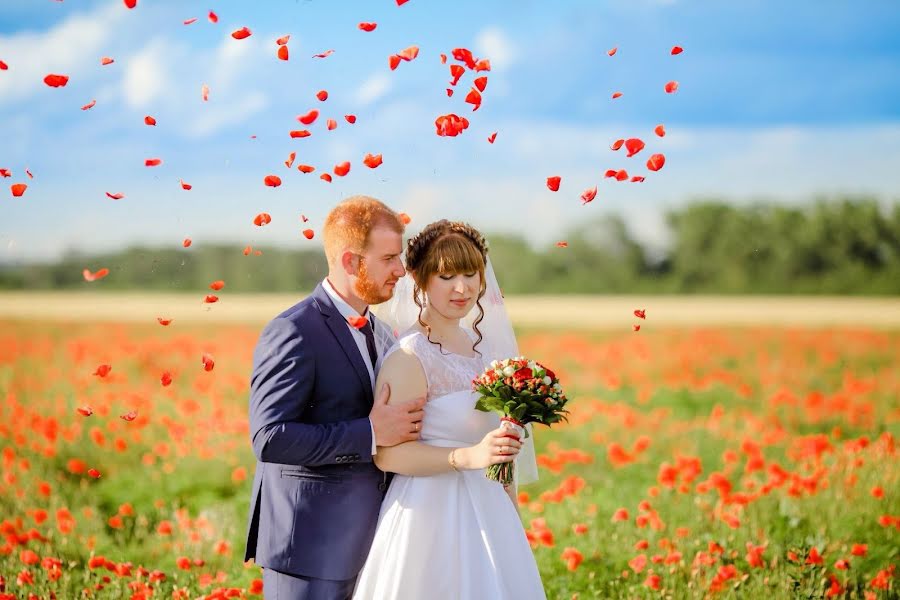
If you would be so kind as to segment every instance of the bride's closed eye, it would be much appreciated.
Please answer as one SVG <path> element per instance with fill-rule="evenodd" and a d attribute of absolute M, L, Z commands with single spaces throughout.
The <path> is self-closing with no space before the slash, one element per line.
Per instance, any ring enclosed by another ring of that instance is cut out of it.
<path fill-rule="evenodd" d="M 455 275 L 440 275 L 440 278 L 444 280 L 448 280 L 452 279 Z M 474 272 L 472 273 L 468 273 L 464 274 L 465 276 L 470 278 L 476 276 L 478 272 Z"/>

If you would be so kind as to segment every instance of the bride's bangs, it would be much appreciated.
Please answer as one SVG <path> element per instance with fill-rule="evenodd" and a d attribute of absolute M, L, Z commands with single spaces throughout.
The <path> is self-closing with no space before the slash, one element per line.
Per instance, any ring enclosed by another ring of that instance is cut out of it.
<path fill-rule="evenodd" d="M 483 274 L 484 268 L 484 261 L 478 248 L 469 240 L 463 236 L 455 235 L 448 235 L 436 241 L 435 246 L 430 254 L 426 270 L 444 275 L 451 275 L 461 273 L 470 273 L 477 272 Z"/>

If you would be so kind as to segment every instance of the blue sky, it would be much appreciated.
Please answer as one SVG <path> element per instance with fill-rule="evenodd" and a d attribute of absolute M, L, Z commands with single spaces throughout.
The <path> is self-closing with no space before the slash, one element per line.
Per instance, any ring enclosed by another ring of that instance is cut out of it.
<path fill-rule="evenodd" d="M 143 0 L 131 11 L 119 0 L 4 0 L 0 9 L 0 57 L 10 68 L 0 72 L 0 166 L 13 172 L 0 189 L 0 261 L 48 259 L 72 250 L 104 250 L 137 243 L 180 246 L 182 239 L 303 248 L 319 244 L 300 235 L 302 212 L 316 231 L 329 208 L 348 194 L 368 193 L 413 216 L 413 230 L 439 217 L 464 219 L 487 231 L 518 231 L 539 245 L 559 240 L 566 228 L 612 211 L 623 215 L 637 235 L 652 245 L 664 244 L 664 211 L 699 197 L 721 196 L 740 203 L 760 199 L 801 202 L 820 195 L 867 194 L 896 203 L 900 184 L 900 6 L 896 2 L 623 0 L 618 2 L 497 2 L 412 0 L 398 8 L 393 0 L 268 2 Z M 437 56 L 462 46 L 493 62 L 482 107 L 475 113 L 462 101 L 473 79 L 467 72 L 452 99 L 445 95 L 449 73 Z M 435 136 L 433 120 L 451 111 L 470 118 L 471 127 L 456 139 Z M 310 138 L 291 140 L 287 131 L 302 128 L 295 118 L 313 107 L 322 112 Z M 632 159 L 608 149 L 616 138 L 641 137 L 648 147 Z M 419 57 L 390 71 L 387 56 L 415 43 Z M 644 183 L 619 183 L 602 177 L 610 167 L 648 176 Z M 351 173 L 327 185 L 317 175 L 344 160 L 352 161 Z M 318 170 L 307 176 L 282 164 L 292 150 Z M 52 90 L 41 82 L 48 72 L 70 75 L 68 86 Z M 646 157 L 662 151 L 668 162 L 659 173 L 647 173 Z M 275 39 L 289 33 L 290 61 L 277 61 Z M 372 171 L 361 164 L 366 152 L 384 154 L 384 164 Z M 550 174 L 564 178 L 559 193 L 551 193 L 543 183 Z M 274 217 L 271 226 L 254 227 L 252 217 L 263 210 Z M 280 175 L 284 185 L 273 190 L 261 183 L 266 174 Z M 597 200 L 582 206 L 579 194 L 597 184 Z M 250 39 L 234 40 L 229 34 L 243 25 L 253 30 Z M 9 183 L 28 183 L 24 197 L 12 198 Z M 379 23 L 371 34 L 357 30 L 360 20 Z M 662 91 L 669 79 L 680 82 L 677 94 Z M 150 156 L 164 159 L 161 167 L 143 167 Z M 652 134 L 657 123 L 667 126 L 665 139 Z M 106 191 L 127 194 L 120 202 L 106 198 Z M 336 118 L 338 129 L 326 131 L 323 120 Z M 209 85 L 210 101 L 201 102 L 200 87 Z M 210 8 L 220 16 L 215 26 L 205 18 Z M 331 48 L 336 52 L 324 60 L 310 57 Z M 679 57 L 668 54 L 675 43 L 686 49 Z M 157 127 L 143 125 L 145 114 L 157 118 Z M 329 90 L 327 102 L 315 100 L 319 89 Z M 349 112 L 359 117 L 352 127 L 342 119 Z M 115 58 L 113 65 L 100 66 L 100 56 Z M 79 108 L 95 98 L 98 104 L 86 112 Z M 179 178 L 194 185 L 191 191 L 181 190 Z M 496 144 L 485 141 L 496 130 Z"/>

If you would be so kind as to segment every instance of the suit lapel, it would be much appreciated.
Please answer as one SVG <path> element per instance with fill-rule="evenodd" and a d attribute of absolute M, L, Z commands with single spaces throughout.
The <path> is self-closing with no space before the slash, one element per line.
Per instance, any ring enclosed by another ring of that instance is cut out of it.
<path fill-rule="evenodd" d="M 320 310 L 325 318 L 326 323 L 355 370 L 364 390 L 369 405 L 374 401 L 368 369 L 360 353 L 346 322 L 336 308 L 320 283 L 312 293 Z"/>

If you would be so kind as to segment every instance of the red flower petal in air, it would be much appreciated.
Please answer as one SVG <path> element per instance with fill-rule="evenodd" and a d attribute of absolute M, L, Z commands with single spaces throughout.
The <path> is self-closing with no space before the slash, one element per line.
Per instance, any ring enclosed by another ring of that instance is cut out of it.
<path fill-rule="evenodd" d="M 4 61 L 0 60 L 0 70 L 8 70 L 8 65 Z"/>
<path fill-rule="evenodd" d="M 454 90 L 450 88 L 446 88 L 446 93 L 448 97 L 452 97 L 454 93 Z"/>
<path fill-rule="evenodd" d="M 278 38 L 276 41 L 276 45 L 283 46 L 288 43 L 289 40 L 291 36 L 290 37 L 290 34 Z"/>
<path fill-rule="evenodd" d="M 246 27 L 243 27 L 234 31 L 231 35 L 234 39 L 239 40 L 245 39 L 251 36 L 252 34 L 251 30 Z"/>
<path fill-rule="evenodd" d="M 297 117 L 297 120 L 301 123 L 305 125 L 309 125 L 313 123 L 317 119 L 319 115 L 319 111 L 315 109 L 311 109 L 308 113 Z"/>
<path fill-rule="evenodd" d="M 112 370 L 112 366 L 108 364 L 100 364 L 92 374 L 101 378 L 105 378 Z"/>
<path fill-rule="evenodd" d="M 617 53 L 617 47 L 614 47 L 607 51 L 608 56 L 612 57 L 613 56 Z"/>
<path fill-rule="evenodd" d="M 623 181 L 629 178 L 626 170 L 622 169 L 616 172 L 615 177 L 617 181 Z"/>
<path fill-rule="evenodd" d="M 206 83 L 201 86 L 201 97 L 204 102 L 208 101 L 209 97 L 209 87 Z"/>
<path fill-rule="evenodd" d="M 320 179 L 329 183 L 331 183 L 333 179 L 332 180 L 332 176 L 328 173 L 323 173 L 320 175 Z"/>
<path fill-rule="evenodd" d="M 157 122 L 155 118 L 149 115 L 144 117 L 144 123 L 149 126 L 156 126 Z"/>
<path fill-rule="evenodd" d="M 468 120 L 451 113 L 449 114 L 440 116 L 435 120 L 436 132 L 438 136 L 443 136 L 454 137 L 458 135 L 468 128 L 469 124 Z"/>
<path fill-rule="evenodd" d="M 206 295 L 204 299 L 204 303 L 209 303 L 209 304 L 218 302 L 219 298 L 215 295 Z"/>
<path fill-rule="evenodd" d="M 123 0 L 125 6 L 129 9 L 133 9 L 135 8 L 137 4 L 137 0 Z"/>
<path fill-rule="evenodd" d="M 109 274 L 109 268 L 102 268 L 94 273 L 87 269 L 83 269 L 83 276 L 86 281 L 91 282 L 96 281 L 103 278 Z"/>
<path fill-rule="evenodd" d="M 665 130 L 664 125 L 660 124 L 655 127 L 654 131 L 656 135 L 660 137 L 664 137 L 666 135 L 666 131 Z"/>
<path fill-rule="evenodd" d="M 313 58 L 325 58 L 329 56 L 334 53 L 334 52 L 333 48 L 332 50 L 328 50 L 322 53 L 316 54 L 311 57 Z"/>
<path fill-rule="evenodd" d="M 365 165 L 372 169 L 376 168 L 382 164 L 382 154 L 374 155 L 367 153 L 365 156 L 363 161 Z"/>
<path fill-rule="evenodd" d="M 683 52 L 683 48 L 677 45 L 672 47 L 671 51 L 671 55 L 677 55 L 682 53 Z"/>
<path fill-rule="evenodd" d="M 554 192 L 557 192 L 559 189 L 561 181 L 561 176 L 551 176 L 547 177 L 546 184 L 549 189 Z"/>
<path fill-rule="evenodd" d="M 283 61 L 289 61 L 289 51 L 287 45 L 283 45 L 278 47 L 277 54 L 277 58 Z"/>
<path fill-rule="evenodd" d="M 156 158 L 150 158 L 145 160 L 145 166 L 148 167 L 153 167 L 158 166 L 162 164 L 162 159 Z"/>
<path fill-rule="evenodd" d="M 190 190 L 192 189 L 192 185 L 183 181 L 184 180 L 180 179 L 180 184 L 183 190 Z"/>
<path fill-rule="evenodd" d="M 492 144 L 495 142 L 497 136 L 497 132 L 494 132 L 487 138 L 488 142 Z"/>
<path fill-rule="evenodd" d="M 334 166 L 334 171 L 335 175 L 343 177 L 349 173 L 351 165 L 349 161 L 345 161 Z"/>
<path fill-rule="evenodd" d="M 480 92 L 484 92 L 488 80 L 487 76 L 483 76 L 476 78 L 473 82 L 475 86 Z"/>
<path fill-rule="evenodd" d="M 625 142 L 625 140 L 623 139 L 619 139 L 614 142 L 610 147 L 612 151 L 617 151 L 622 147 Z"/>
<path fill-rule="evenodd" d="M 94 468 L 90 468 L 87 472 L 89 476 L 96 479 L 101 477 L 100 471 Z M 125 0 L 125 4 L 130 8 L 134 8 L 134 5 L 136 5 L 136 0 Z M 131 6 L 128 4 L 131 3 Z"/>
<path fill-rule="evenodd" d="M 328 92 L 325 90 L 321 90 L 316 93 L 317 100 L 322 101 L 326 101 L 328 98 Z"/>
<path fill-rule="evenodd" d="M 326 122 L 326 127 L 329 131 L 332 130 L 336 129 L 337 125 L 337 122 L 333 119 L 327 119 Z"/>
<path fill-rule="evenodd" d="M 482 97 L 479 91 L 473 87 L 469 92 L 466 97 L 465 102 L 473 105 L 473 111 L 477 110 L 480 106 L 482 101 Z"/>
<path fill-rule="evenodd" d="M 311 132 L 307 130 L 293 130 L 289 132 L 291 138 L 303 138 L 311 136 Z"/>
<path fill-rule="evenodd" d="M 357 118 L 354 114 L 349 114 L 344 117 L 347 122 L 351 124 L 355 124 Z"/>
<path fill-rule="evenodd" d="M 616 177 L 617 171 L 613 169 L 607 169 L 604 175 L 604 178 Z"/>
<path fill-rule="evenodd" d="M 299 166 L 298 164 L 298 170 L 304 173 L 310 173 L 316 170 L 314 166 L 304 164 L 300 164 Z"/>
<path fill-rule="evenodd" d="M 170 372 L 164 371 L 160 377 L 161 386 L 165 387 L 169 386 L 172 382 L 173 378 Z"/>
<path fill-rule="evenodd" d="M 447 55 L 443 53 L 442 53 L 438 56 L 440 56 L 440 60 L 441 64 L 446 64 L 447 62 Z"/>
<path fill-rule="evenodd" d="M 418 56 L 419 51 L 419 47 L 415 45 L 412 45 L 396 54 L 403 60 L 406 61 L 410 61 L 414 59 Z"/>
<path fill-rule="evenodd" d="M 377 26 L 377 23 L 371 22 L 361 22 L 357 25 L 359 29 L 366 32 L 370 32 L 375 30 Z"/>
<path fill-rule="evenodd" d="M 654 154 L 648 159 L 647 164 L 648 169 L 652 171 L 658 171 L 664 166 L 665 162 L 665 156 L 662 154 Z"/>
<path fill-rule="evenodd" d="M 89 110 L 93 108 L 97 105 L 97 101 L 96 100 L 92 100 L 80 108 L 82 109 L 80 110 Z"/>
<path fill-rule="evenodd" d="M 642 319 L 646 319 L 646 313 L 645 309 L 636 309 L 632 312 L 634 312 L 634 316 L 635 316 Z"/>
<path fill-rule="evenodd" d="M 288 159 L 285 161 L 285 165 L 287 168 L 291 168 L 296 157 L 296 152 L 291 152 L 289 155 Z"/>
<path fill-rule="evenodd" d="M 471 69 L 475 69 L 476 65 L 475 60 L 471 51 L 465 48 L 456 48 L 452 50 L 452 55 L 454 59 L 465 64 L 467 68 Z"/>
<path fill-rule="evenodd" d="M 31 179 L 35 178 L 34 177 L 30 170 L 26 169 L 25 168 L 25 172 L 27 176 Z"/>
<path fill-rule="evenodd" d="M 119 200 L 125 198 L 125 194 L 123 193 L 112 193 L 106 192 L 107 197 L 113 200 Z"/>
<path fill-rule="evenodd" d="M 368 324 L 367 318 L 363 316 L 351 316 L 346 318 L 348 322 L 353 328 L 360 329 Z"/>
<path fill-rule="evenodd" d="M 637 138 L 631 138 L 625 141 L 625 145 L 627 152 L 628 150 L 627 157 L 630 157 L 638 153 L 645 147 L 645 143 L 641 140 Z"/>
<path fill-rule="evenodd" d="M 190 25 L 197 21 L 197 18 L 189 18 L 191 19 L 184 20 L 183 23 L 185 25 Z"/>
<path fill-rule="evenodd" d="M 211 23 L 215 23 L 214 24 L 218 22 L 218 17 L 215 12 L 211 11 L 209 11 L 208 15 L 208 19 Z"/>
<path fill-rule="evenodd" d="M 582 193 L 581 197 L 583 204 L 587 204 L 595 199 L 597 192 L 597 186 L 586 190 Z"/>
<path fill-rule="evenodd" d="M 404 212 L 399 212 L 398 216 L 403 224 L 407 225 L 411 222 L 411 218 L 408 214 Z"/>
<path fill-rule="evenodd" d="M 645 181 L 645 177 L 641 176 L 633 176 L 630 181 L 633 182 L 641 182 Z"/>
<path fill-rule="evenodd" d="M 68 82 L 69 78 L 67 75 L 52 74 L 48 74 L 44 79 L 45 84 L 51 87 L 65 87 Z"/>
<path fill-rule="evenodd" d="M 303 223 L 308 222 L 308 219 L 305 215 L 301 214 L 301 219 Z"/>
<path fill-rule="evenodd" d="M 556 241 L 556 246 L 560 248 L 567 248 L 568 246 L 568 242 L 566 241 L 558 241 L 557 243 Z"/>
<path fill-rule="evenodd" d="M 389 56 L 389 66 L 391 70 L 395 70 L 399 64 L 400 64 L 401 60 L 399 56 L 395 54 Z"/>
<path fill-rule="evenodd" d="M 491 71 L 491 65 L 489 59 L 482 59 L 477 61 L 474 67 L 475 72 L 487 71 Z"/>
<path fill-rule="evenodd" d="M 678 82 L 676 81 L 670 81 L 666 83 L 664 88 L 666 93 L 673 93 L 677 91 L 678 87 Z"/>
<path fill-rule="evenodd" d="M 213 356 L 208 353 L 203 353 L 201 359 L 202 364 L 205 371 L 209 372 L 214 369 L 215 364 Z"/>
<path fill-rule="evenodd" d="M 449 85 L 455 86 L 459 80 L 465 72 L 464 67 L 455 64 L 451 64 L 449 68 L 452 78 Z"/>
<path fill-rule="evenodd" d="M 11 177 L 11 173 L 8 169 L 4 168 L 0 168 L 0 176 L 7 178 Z"/>
<path fill-rule="evenodd" d="M 89 406 L 88 406 L 77 407 L 76 411 L 83 416 L 87 417 L 92 415 L 93 413 L 93 409 Z"/>
<path fill-rule="evenodd" d="M 266 225 L 270 223 L 272 219 L 268 213 L 260 213 L 256 215 L 253 221 L 254 225 L 261 227 Z"/>
<path fill-rule="evenodd" d="M 191 246 L 192 244 L 192 240 L 189 238 L 185 238 L 183 241 L 183 247 L 187 248 Z"/>
<path fill-rule="evenodd" d="M 252 247 L 250 246 L 246 246 L 243 250 L 243 254 L 244 256 L 248 256 L 252 251 Z"/>
<path fill-rule="evenodd" d="M 11 192 L 13 197 L 21 197 L 25 192 L 27 188 L 27 184 L 21 183 L 11 184 Z"/>
<path fill-rule="evenodd" d="M 124 420 L 129 422 L 134 421 L 137 417 L 137 411 L 131 411 L 125 414 L 121 415 L 120 414 L 120 418 Z"/>
<path fill-rule="evenodd" d="M 173 319 L 168 319 L 160 317 L 157 318 L 157 319 L 160 325 L 165 326 L 166 326 L 170 325 L 173 321 Z"/>
<path fill-rule="evenodd" d="M 222 280 L 217 280 L 212 282 L 209 286 L 209 288 L 215 291 L 221 290 L 225 285 L 225 282 Z"/>
<path fill-rule="evenodd" d="M 306 239 L 313 239 L 314 235 L 314 231 L 311 229 L 306 229 L 302 232 Z"/>
<path fill-rule="evenodd" d="M 113 58 L 107 57 L 102 57 L 100 62 L 102 66 L 106 66 L 107 65 L 112 64 L 115 62 Z"/>
<path fill-rule="evenodd" d="M 641 326 L 642 325 L 637 324 L 633 324 L 632 327 L 633 327 L 633 331 L 636 332 L 640 330 Z"/>
<path fill-rule="evenodd" d="M 612 99 L 616 99 L 622 96 L 623 95 L 622 92 L 617 91 L 612 94 Z"/>
<path fill-rule="evenodd" d="M 397 6 L 401 6 L 409 1 L 410 0 L 396 0 L 396 2 Z"/>

